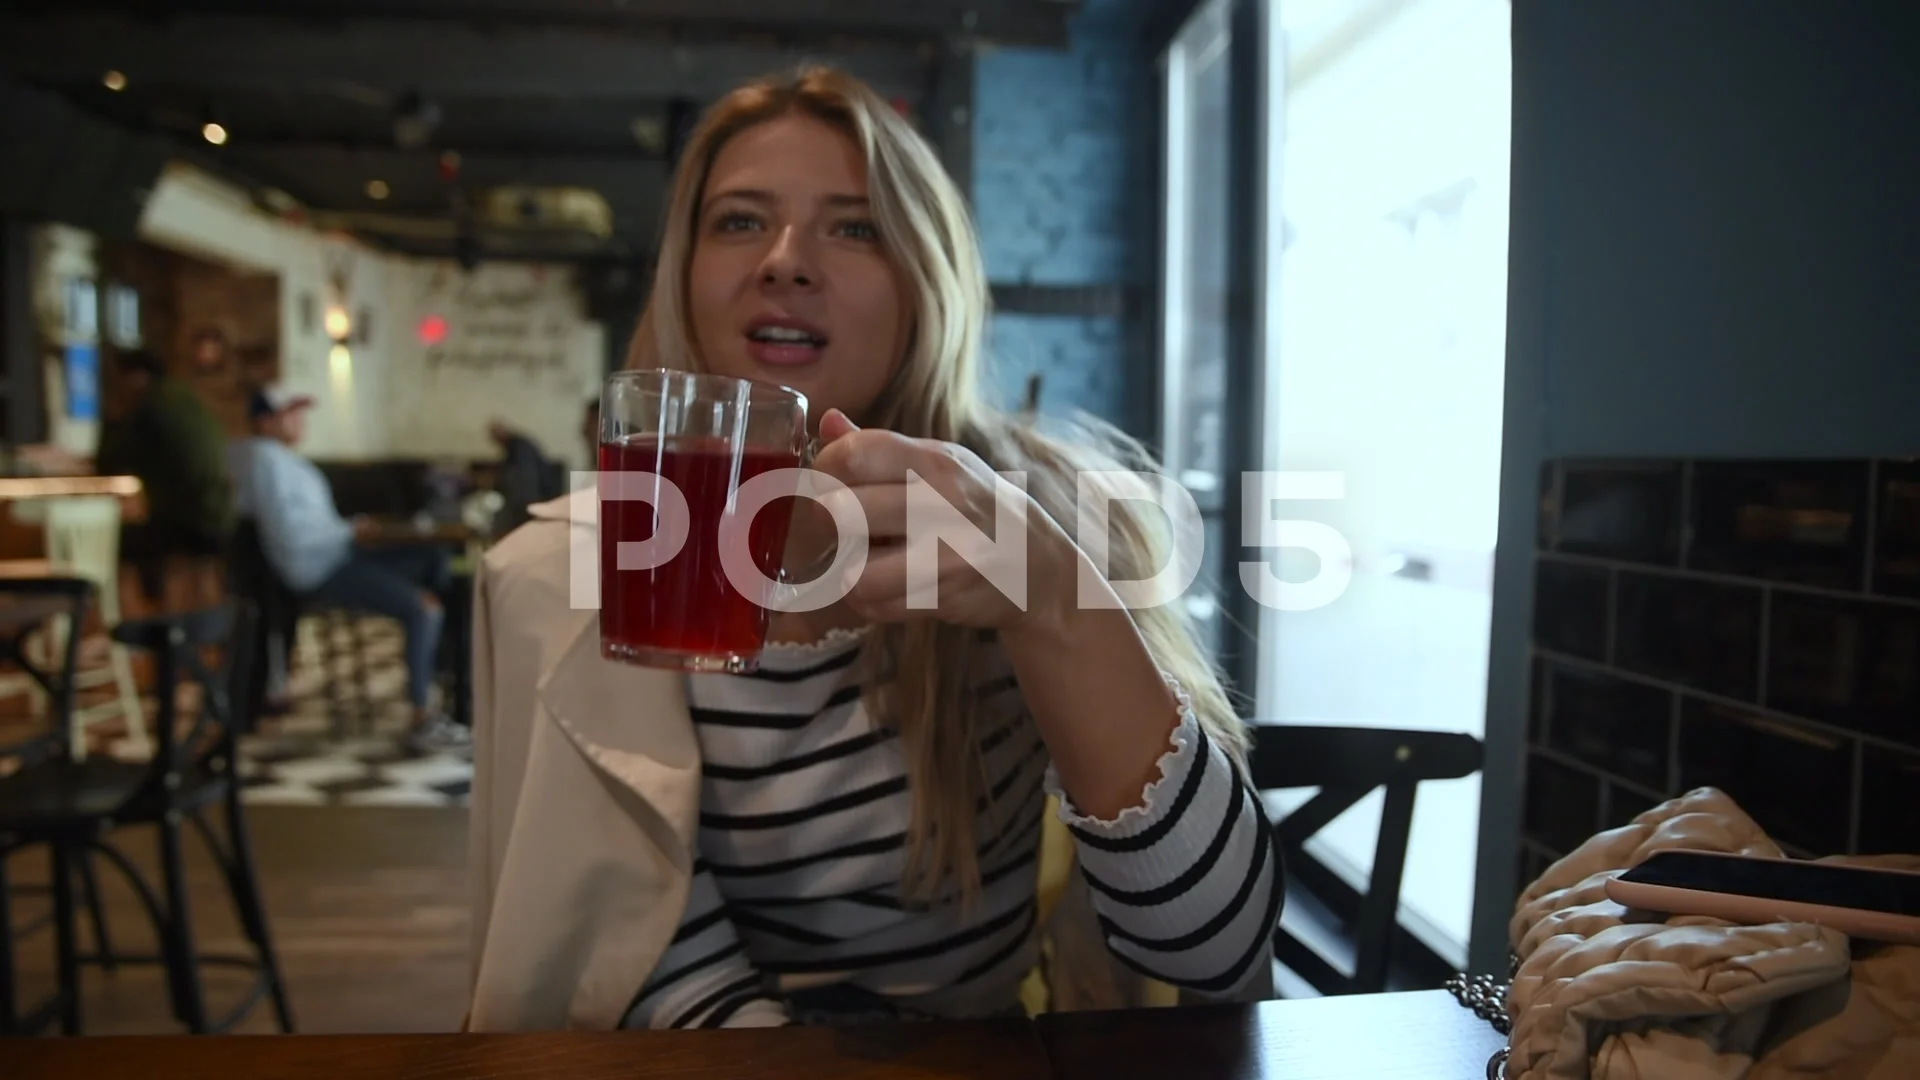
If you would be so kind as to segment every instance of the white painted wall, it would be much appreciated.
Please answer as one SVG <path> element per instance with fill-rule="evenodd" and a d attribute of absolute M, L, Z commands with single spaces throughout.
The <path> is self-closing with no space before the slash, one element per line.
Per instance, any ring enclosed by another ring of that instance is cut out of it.
<path fill-rule="evenodd" d="M 371 460 L 389 457 L 478 458 L 493 455 L 484 430 L 495 417 L 508 421 L 553 453 L 585 466 L 578 433 L 581 405 L 598 387 L 605 355 L 602 327 L 587 319 L 570 270 L 529 264 L 486 265 L 469 275 L 450 262 L 402 258 L 375 251 L 347 237 L 323 233 L 266 215 L 230 186 L 195 170 L 175 165 L 162 175 L 140 223 L 143 239 L 199 257 L 268 270 L 280 276 L 283 382 L 318 399 L 303 450 L 317 459 Z M 335 354 L 321 319 L 336 279 L 344 283 L 346 307 L 367 325 L 343 358 Z M 437 351 L 419 339 L 420 320 L 432 313 L 447 319 L 448 338 Z M 514 361 L 487 365 L 435 362 L 500 352 L 503 339 L 513 341 Z"/>
<path fill-rule="evenodd" d="M 446 264 L 415 263 L 392 275 L 387 290 L 385 407 L 395 420 L 387 425 L 387 453 L 407 457 L 487 457 L 495 452 L 485 433 L 488 421 L 498 419 L 533 437 L 548 453 L 587 469 L 586 450 L 578 434 L 584 402 L 598 391 L 604 366 L 604 327 L 583 317 L 581 296 L 570 271 L 532 264 L 487 264 L 470 274 Z M 421 326 L 429 317 L 444 321 L 445 338 L 434 346 L 422 341 Z"/>

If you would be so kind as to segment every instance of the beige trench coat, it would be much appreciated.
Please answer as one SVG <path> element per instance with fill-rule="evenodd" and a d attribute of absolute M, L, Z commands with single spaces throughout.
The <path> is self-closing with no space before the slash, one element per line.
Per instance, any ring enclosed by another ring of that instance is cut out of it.
<path fill-rule="evenodd" d="M 686 902 L 699 803 L 700 761 L 679 675 L 604 661 L 599 654 L 597 611 L 571 605 L 569 571 L 574 559 L 594 559 L 595 498 L 588 492 L 531 508 L 536 522 L 517 530 L 487 553 L 476 576 L 474 629 L 475 767 L 469 843 L 472 886 L 472 996 L 468 1025 L 475 1031 L 613 1028 L 671 940 Z M 646 704 L 647 723 L 635 723 L 635 709 L 608 707 L 613 702 Z"/>

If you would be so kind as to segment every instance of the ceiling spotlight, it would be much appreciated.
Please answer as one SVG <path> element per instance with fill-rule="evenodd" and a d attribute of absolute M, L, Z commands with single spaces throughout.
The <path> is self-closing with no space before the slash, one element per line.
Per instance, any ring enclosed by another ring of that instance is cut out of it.
<path fill-rule="evenodd" d="M 102 76 L 102 84 L 108 89 L 116 92 L 124 90 L 127 85 L 127 79 L 123 72 L 116 70 L 109 70 Z"/>
<path fill-rule="evenodd" d="M 390 187 L 384 180 L 373 179 L 368 181 L 365 191 L 368 197 L 375 200 L 384 200 L 390 195 Z"/>
<path fill-rule="evenodd" d="M 636 143 L 646 152 L 652 154 L 663 154 L 667 144 L 667 134 L 666 119 L 661 116 L 638 116 L 630 121 L 629 130 Z"/>
<path fill-rule="evenodd" d="M 227 143 L 229 136 L 227 129 L 222 125 L 216 122 L 209 121 L 202 126 L 201 133 L 204 139 L 209 143 L 216 146 L 221 146 Z"/>
<path fill-rule="evenodd" d="M 393 124 L 394 138 L 397 145 L 404 149 L 418 149 L 426 145 L 440 125 L 443 115 L 439 105 L 425 98 L 416 91 L 409 91 L 401 96 L 394 106 Z"/>

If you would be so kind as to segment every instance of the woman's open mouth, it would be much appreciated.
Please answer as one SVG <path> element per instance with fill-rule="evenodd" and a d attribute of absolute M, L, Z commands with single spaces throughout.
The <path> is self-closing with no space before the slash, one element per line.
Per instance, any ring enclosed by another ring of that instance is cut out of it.
<path fill-rule="evenodd" d="M 784 320 L 763 322 L 751 328 L 747 334 L 749 353 L 760 363 L 776 366 L 790 366 L 811 363 L 820 359 L 828 342 L 824 335 L 811 328 Z"/>

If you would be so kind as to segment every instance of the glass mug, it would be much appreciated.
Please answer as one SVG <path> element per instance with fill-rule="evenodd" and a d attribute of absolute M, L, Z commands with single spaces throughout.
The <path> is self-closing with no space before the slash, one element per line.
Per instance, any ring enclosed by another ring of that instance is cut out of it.
<path fill-rule="evenodd" d="M 607 379 L 602 400 L 598 461 L 601 653 L 608 660 L 696 672 L 749 672 L 756 668 L 770 627 L 769 590 L 744 594 L 726 572 L 724 547 L 743 548 L 761 579 L 779 583 L 799 482 L 798 473 L 769 477 L 776 495 L 757 507 L 740 504 L 741 487 L 763 475 L 802 468 L 810 461 L 805 396 L 783 387 L 720 376 L 665 370 L 620 371 Z M 659 535 L 665 552 L 629 558 L 629 569 L 620 569 L 622 545 L 640 546 Z M 669 480 L 681 497 L 661 490 Z"/>

